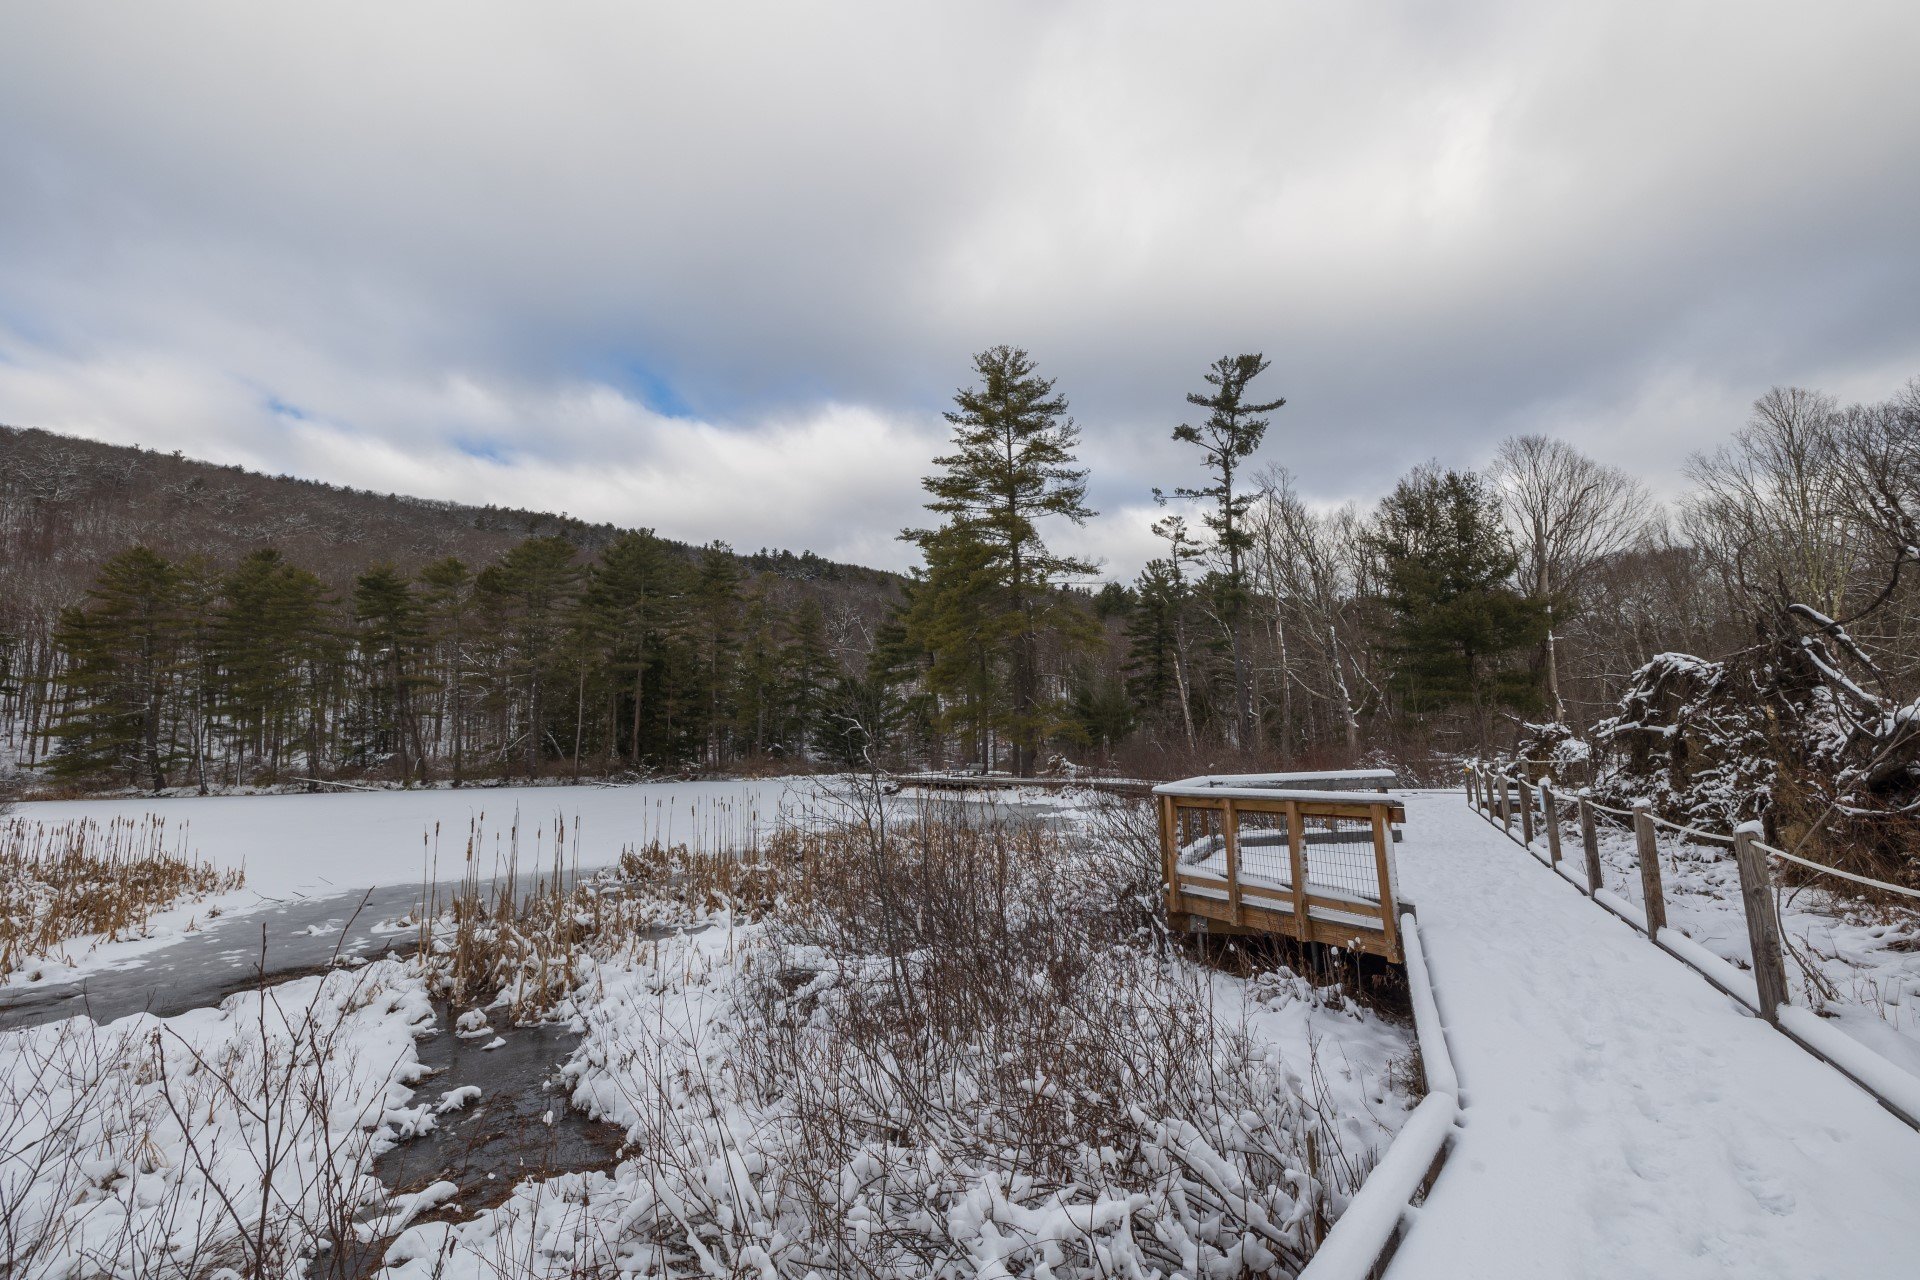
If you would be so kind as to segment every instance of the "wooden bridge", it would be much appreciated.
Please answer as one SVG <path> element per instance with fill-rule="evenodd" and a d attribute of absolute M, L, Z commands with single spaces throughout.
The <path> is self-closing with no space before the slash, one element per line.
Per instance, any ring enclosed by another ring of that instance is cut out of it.
<path fill-rule="evenodd" d="M 1384 791 L 1397 780 L 1390 769 L 1332 772 L 1198 777 L 1155 787 L 1169 922 L 1203 932 L 1282 935 L 1381 956 L 1394 963 L 1404 963 L 1393 853 L 1406 814 L 1400 801 Z"/>

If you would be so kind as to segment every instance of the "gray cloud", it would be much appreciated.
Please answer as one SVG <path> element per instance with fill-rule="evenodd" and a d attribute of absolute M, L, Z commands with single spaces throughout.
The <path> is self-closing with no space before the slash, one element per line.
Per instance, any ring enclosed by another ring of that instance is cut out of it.
<path fill-rule="evenodd" d="M 1909 224 L 1920 203 L 1920 86 L 1909 73 L 1920 17 L 1910 5 L 1132 6 L 1089 4 L 944 6 L 367 5 L 269 11 L 231 6 L 13 6 L 0 24 L 0 418 L 386 488 L 520 504 L 898 565 L 944 402 L 979 346 L 1025 344 L 1075 402 L 1104 517 L 1073 540 L 1128 572 L 1143 554 L 1146 489 L 1188 476 L 1193 462 L 1166 438 L 1205 365 L 1222 351 L 1265 349 L 1284 408 L 1267 448 L 1318 499 L 1368 498 L 1416 460 L 1479 463 L 1502 434 L 1547 428 L 1669 486 L 1685 453 L 1725 435 L 1764 386 L 1791 380 L 1876 396 L 1920 369 L 1919 261 Z"/>

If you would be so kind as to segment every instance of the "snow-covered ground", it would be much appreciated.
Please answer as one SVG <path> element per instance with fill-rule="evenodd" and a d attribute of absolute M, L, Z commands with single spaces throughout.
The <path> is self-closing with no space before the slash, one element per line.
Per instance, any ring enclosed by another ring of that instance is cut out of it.
<path fill-rule="evenodd" d="M 644 934 L 580 959 L 579 984 L 560 1012 L 586 1035 L 565 1068 L 574 1103 L 628 1132 L 633 1155 L 615 1166 L 522 1180 L 500 1206 L 470 1213 L 449 1182 L 390 1199 L 364 1177 L 384 1145 L 433 1126 L 436 1110 L 482 1104 L 472 1088 L 407 1095 L 421 1076 L 411 1038 L 429 1027 L 426 979 L 414 962 L 383 960 L 276 988 L 264 1024 L 255 992 L 170 1019 L 136 1015 L 103 1027 L 83 1016 L 0 1034 L 0 1082 L 15 1120 L 0 1166 L 1 1253 L 23 1275 L 59 1275 L 82 1253 L 99 1274 L 133 1276 L 158 1253 L 250 1272 L 248 1232 L 266 1214 L 278 1272 L 303 1240 L 354 1238 L 380 1251 L 394 1277 L 578 1275 L 672 1261 L 676 1274 L 740 1275 L 838 1250 L 918 1275 L 916 1260 L 938 1257 L 942 1276 L 1142 1273 L 1263 1271 L 1308 1249 L 1408 1114 L 1409 1030 L 1288 973 L 1234 979 L 1160 949 L 1120 903 L 1119 931 L 1069 957 L 1051 954 L 1058 888 L 1087 883 L 1077 843 L 1024 864 L 1040 878 L 1001 906 L 1023 918 L 1036 965 L 996 991 L 1035 988 L 1028 1007 L 1070 1011 L 1056 1023 L 1080 1048 L 1064 1060 L 1044 1036 L 1023 1036 L 1010 1054 L 964 1034 L 949 1044 L 955 1093 L 935 1110 L 941 1138 L 905 1143 L 891 1134 L 890 1067 L 871 1077 L 844 1050 L 827 1009 L 887 997 L 888 963 L 922 964 L 922 952 L 895 959 L 798 945 L 759 921 L 718 913 L 684 935 Z M 290 843 L 318 852 L 344 837 L 417 843 L 429 793 L 193 802 L 215 812 L 209 857 L 254 859 L 261 842 L 277 842 L 266 875 L 286 893 L 314 883 Z M 567 824 L 583 829 L 581 865 L 611 861 L 622 845 L 646 841 L 674 800 L 609 811 L 607 792 L 591 788 Z M 851 1112 L 848 1149 L 822 1147 L 791 1100 L 815 1079 L 876 1089 L 832 1099 Z M 803 1069 L 771 1092 L 751 1079 L 756 1048 L 773 1026 L 794 1026 Z M 1081 1063 L 1098 1059 L 1139 1085 L 1092 1096 Z M 310 888 L 381 878 L 370 853 Z M 633 827 L 588 853 L 585 832 L 597 824 Z M 1049 998 L 1045 984 L 1079 971 L 1078 999 Z M 269 1196 L 258 1195 L 261 1159 L 276 1165 Z M 487 1016 L 469 1011 L 458 1023 L 484 1038 Z M 274 816 L 299 809 L 309 820 L 278 830 Z M 1037 1114 L 1054 1115 L 1053 1129 L 1022 1129 Z M 1018 1149 L 1044 1132 L 1059 1148 Z"/>
<path fill-rule="evenodd" d="M 1403 894 L 1415 904 L 1466 1106 L 1463 1131 L 1392 1265 L 1391 1276 L 1417 1280 L 1494 1277 L 1829 1277 L 1833 1280 L 1914 1275 L 1920 1251 L 1920 1137 L 1832 1070 L 1757 1019 L 1545 868 L 1474 813 L 1457 791 L 1413 795 L 1398 866 Z"/>
<path fill-rule="evenodd" d="M 161 1020 L 141 1013 L 101 1026 L 83 1017 L 0 1034 L 0 1272 L 27 1280 L 58 1277 L 247 1274 L 298 1274 L 292 1261 L 386 1195 L 369 1171 L 380 1150 L 433 1124 L 430 1102 L 410 1107 L 410 1086 L 421 1075 L 413 1035 L 433 1017 L 422 978 L 397 962 L 385 961 L 228 998 L 221 1006 Z"/>

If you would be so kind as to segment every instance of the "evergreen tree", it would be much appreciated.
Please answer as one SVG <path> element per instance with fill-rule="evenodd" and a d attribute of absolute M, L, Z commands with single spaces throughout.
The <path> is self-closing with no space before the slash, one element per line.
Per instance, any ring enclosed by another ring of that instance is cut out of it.
<path fill-rule="evenodd" d="M 319 577 L 288 562 L 274 548 L 264 548 L 245 557 L 225 579 L 213 634 L 219 672 L 219 709 L 231 738 L 242 744 L 277 778 L 295 741 L 304 742 L 310 775 L 316 778 L 322 770 L 321 745 L 338 646 L 327 616 L 331 602 Z"/>
<path fill-rule="evenodd" d="M 764 591 L 754 591 L 746 600 L 742 623 L 742 640 L 734 669 L 732 707 L 736 738 L 753 755 L 763 755 L 784 741 L 784 705 L 780 647 L 775 632 L 776 612 L 769 603 Z"/>
<path fill-rule="evenodd" d="M 61 745 L 50 766 L 57 777 L 79 777 L 115 774 L 146 783 L 156 792 L 165 788 L 175 749 L 168 730 L 175 713 L 175 695 L 187 629 L 182 607 L 181 575 L 172 564 L 145 546 L 136 546 L 103 564 L 82 605 L 62 613 L 55 638 L 69 659 L 61 680 L 70 692 L 70 713 L 51 731 Z"/>
<path fill-rule="evenodd" d="M 355 641 L 367 692 L 371 752 L 396 756 L 398 777 L 411 779 L 416 768 L 423 768 L 426 753 L 414 711 L 415 696 L 432 681 L 420 671 L 427 642 L 423 608 L 408 579 L 390 562 L 382 562 L 356 578 L 353 600 L 356 629 Z"/>
<path fill-rule="evenodd" d="M 1123 681 L 1094 672 L 1083 672 L 1073 685 L 1069 700 L 1069 737 L 1074 743 L 1098 750 L 1104 758 L 1115 745 L 1128 736 L 1134 729 L 1133 706 Z"/>
<path fill-rule="evenodd" d="M 1009 691 L 1000 674 L 1010 642 L 1017 639 L 1020 616 L 997 607 L 1002 601 L 1002 582 L 991 548 L 963 526 L 951 526 L 920 541 L 926 562 L 909 587 L 900 616 L 899 644 L 886 657 L 895 672 L 916 671 L 934 701 L 926 710 L 937 732 L 960 732 L 966 754 L 984 770 L 994 767 L 995 732 L 1011 723 Z"/>
<path fill-rule="evenodd" d="M 1252 545 L 1247 516 L 1258 490 L 1236 482 L 1240 464 L 1258 449 L 1271 420 L 1263 416 L 1285 405 L 1284 397 L 1264 404 L 1246 401 L 1247 385 L 1271 364 L 1259 353 L 1221 357 L 1204 376 L 1214 389 L 1211 394 L 1187 393 L 1187 403 L 1210 411 L 1199 427 L 1184 423 L 1174 429 L 1173 439 L 1201 446 L 1213 481 L 1203 487 L 1175 489 L 1178 497 L 1212 503 L 1203 518 L 1215 537 L 1216 551 L 1223 561 L 1224 587 L 1221 597 L 1232 656 L 1235 740 L 1241 745 L 1252 745 L 1258 726 L 1253 710 L 1246 625 L 1248 587 L 1244 561 Z"/>
<path fill-rule="evenodd" d="M 825 615 L 817 598 L 808 595 L 797 604 L 788 619 L 788 635 L 780 656 L 784 718 L 783 739 L 790 748 L 804 756 L 816 743 L 839 670 L 828 643 Z"/>
<path fill-rule="evenodd" d="M 741 617 L 741 569 L 725 543 L 715 542 L 703 550 L 691 585 L 689 629 L 694 644 L 704 746 L 703 761 L 711 767 L 722 763 L 726 753 L 730 700 L 740 639 Z"/>
<path fill-rule="evenodd" d="M 1094 572 L 1092 564 L 1050 551 L 1040 533 L 1038 521 L 1060 516 L 1078 525 L 1095 513 L 1085 506 L 1086 472 L 1074 464 L 1079 433 L 1051 379 L 1040 377 L 1026 351 L 999 345 L 974 357 L 979 385 L 956 392 L 956 409 L 944 415 L 953 428 L 954 451 L 934 460 L 945 471 L 922 481 L 932 498 L 926 508 L 947 520 L 944 529 L 905 532 L 932 560 L 932 546 L 940 539 L 968 541 L 995 589 L 983 603 L 1005 637 L 1010 696 L 1003 720 L 1013 743 L 1015 772 L 1028 775 L 1053 718 L 1042 697 L 1039 652 L 1040 633 L 1047 625 L 1069 637 L 1085 635 L 1063 608 L 1058 587 L 1067 580 Z"/>
<path fill-rule="evenodd" d="M 538 774 L 544 746 L 550 741 L 553 687 L 566 679 L 562 670 L 583 575 L 573 544 L 560 536 L 527 538 L 477 576 L 474 593 L 484 615 L 499 683 L 494 690 L 496 712 L 502 722 L 501 748 L 510 761 L 516 747 L 530 777 Z"/>
<path fill-rule="evenodd" d="M 1403 479 L 1381 504 L 1368 543 L 1379 560 L 1383 602 L 1389 612 L 1393 679 L 1410 709 L 1423 712 L 1466 704 L 1473 709 L 1483 741 L 1490 740 L 1492 710 L 1497 706 L 1530 707 L 1539 694 L 1533 675 L 1510 659 L 1539 642 L 1546 624 L 1543 602 L 1527 598 L 1511 584 L 1517 563 L 1494 496 L 1478 474 L 1424 467 Z"/>
<path fill-rule="evenodd" d="M 422 610 L 425 628 L 437 655 L 436 661 L 448 699 L 447 715 L 454 787 L 459 787 L 465 771 L 467 643 L 475 590 L 475 576 L 461 560 L 450 556 L 427 565 L 420 573 Z"/>
<path fill-rule="evenodd" d="M 587 606 L 595 615 L 606 644 L 605 660 L 623 701 L 627 759 L 633 768 L 641 767 L 645 746 L 646 679 L 650 669 L 665 662 L 664 647 L 676 628 L 678 614 L 684 608 L 686 562 L 648 529 L 622 533 L 602 551 L 587 593 Z"/>

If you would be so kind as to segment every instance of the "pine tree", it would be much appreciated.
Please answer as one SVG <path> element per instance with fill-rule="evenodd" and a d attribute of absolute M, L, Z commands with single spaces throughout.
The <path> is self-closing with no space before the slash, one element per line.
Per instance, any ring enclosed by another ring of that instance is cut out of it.
<path fill-rule="evenodd" d="M 1510 659 L 1540 641 L 1546 624 L 1543 602 L 1527 598 L 1511 584 L 1517 563 L 1494 496 L 1479 475 L 1426 467 L 1403 479 L 1382 503 L 1367 544 L 1380 561 L 1383 601 L 1390 615 L 1393 680 L 1411 710 L 1438 710 L 1466 703 L 1473 709 L 1482 741 L 1490 740 L 1495 706 L 1528 707 L 1538 698 L 1537 681 Z"/>
<path fill-rule="evenodd" d="M 663 647 L 676 628 L 678 612 L 683 609 L 687 575 L 684 560 L 648 529 L 619 534 L 602 552 L 587 591 L 587 605 L 595 614 L 606 643 L 605 661 L 624 693 L 628 762 L 637 770 L 642 764 L 645 739 L 646 682 L 649 669 L 664 662 Z"/>
<path fill-rule="evenodd" d="M 565 679 L 561 670 L 583 575 L 572 543 L 556 535 L 526 539 L 476 576 L 475 593 L 484 616 L 499 683 L 494 690 L 495 708 L 502 722 L 501 748 L 509 761 L 516 744 L 529 776 L 538 775 L 543 748 L 549 737 L 554 685 Z M 519 734 L 511 733 L 517 721 Z"/>
<path fill-rule="evenodd" d="M 887 650 L 886 662 L 896 673 L 914 672 L 933 696 L 932 727 L 941 732 L 960 732 L 967 756 L 986 771 L 995 765 L 995 733 L 1011 723 L 1009 691 L 1000 667 L 1023 619 L 1003 608 L 1002 582 L 991 547 L 957 524 L 920 540 L 926 563 L 909 587 L 899 618 L 898 642 Z"/>
<path fill-rule="evenodd" d="M 1057 588 L 1068 580 L 1094 573 L 1093 564 L 1051 552 L 1039 532 L 1038 521 L 1059 516 L 1079 525 L 1095 513 L 1085 506 L 1086 472 L 1074 464 L 1079 433 L 1051 379 L 1040 377 L 1026 351 L 999 345 L 974 357 L 979 385 L 956 392 L 956 409 L 944 415 L 953 428 L 954 451 L 934 460 L 945 471 L 922 481 L 932 498 L 926 508 L 947 520 L 944 530 L 910 530 L 903 534 L 927 554 L 938 537 L 971 541 L 996 589 L 984 603 L 1006 633 L 1010 696 L 1004 720 L 1013 744 L 1015 773 L 1031 774 L 1040 742 L 1054 721 L 1040 694 L 1039 645 L 1042 629 L 1050 625 L 1065 636 L 1085 636 L 1062 607 Z"/>
<path fill-rule="evenodd" d="M 741 615 L 741 569 L 725 543 L 715 542 L 703 550 L 689 593 L 689 631 L 694 642 L 704 738 L 704 762 L 715 767 L 725 759 L 731 694 L 740 637 Z"/>
<path fill-rule="evenodd" d="M 1263 403 L 1247 403 L 1246 386 L 1271 364 L 1259 353 L 1221 357 L 1204 377 L 1215 388 L 1212 394 L 1187 393 L 1187 403 L 1210 410 L 1200 427 L 1183 423 L 1174 429 L 1173 439 L 1201 446 L 1213 480 L 1207 486 L 1175 489 L 1177 497 L 1213 503 L 1203 518 L 1215 537 L 1216 553 L 1222 558 L 1225 590 L 1220 595 L 1232 653 L 1235 739 L 1240 746 L 1254 745 L 1258 727 L 1253 708 L 1245 627 L 1248 590 L 1244 561 L 1252 542 L 1247 525 L 1247 511 L 1258 495 L 1253 487 L 1235 484 L 1240 464 L 1257 450 L 1271 421 L 1263 416 L 1285 405 L 1285 398 Z"/>
<path fill-rule="evenodd" d="M 322 769 L 321 742 L 337 655 L 337 638 L 328 623 L 329 600 L 324 583 L 312 573 L 289 563 L 274 548 L 264 548 L 245 557 L 226 578 L 212 636 L 219 669 L 219 709 L 231 737 L 250 748 L 256 760 L 264 762 L 270 777 L 277 777 L 295 740 L 304 740 L 310 775 L 317 777 Z"/>
<path fill-rule="evenodd" d="M 416 767 L 424 768 L 425 751 L 414 710 L 416 695 L 432 681 L 420 671 L 426 645 L 426 631 L 422 605 L 408 579 L 391 562 L 378 563 L 356 579 L 353 599 L 356 630 L 355 641 L 368 693 L 371 740 L 368 747 L 376 754 L 396 756 L 398 777 L 410 780 Z"/>
<path fill-rule="evenodd" d="M 808 595 L 797 604 L 788 619 L 788 636 L 780 655 L 784 719 L 783 740 L 791 749 L 804 756 L 816 743 L 839 669 L 828 642 L 825 614 L 817 598 Z"/>
<path fill-rule="evenodd" d="M 69 659 L 61 679 L 71 696 L 71 711 L 51 733 L 61 743 L 51 767 L 56 776 L 75 777 L 115 774 L 147 782 L 155 792 L 164 789 L 176 749 L 168 731 L 177 709 L 176 687 L 188 625 L 182 610 L 181 575 L 171 563 L 145 546 L 136 546 L 103 564 L 82 605 L 62 613 L 55 638 Z"/>
<path fill-rule="evenodd" d="M 475 590 L 475 577 L 460 559 L 450 556 L 425 566 L 420 574 L 424 623 L 437 656 L 435 664 L 442 674 L 447 694 L 453 785 L 459 787 L 465 770 L 467 643 Z"/>

